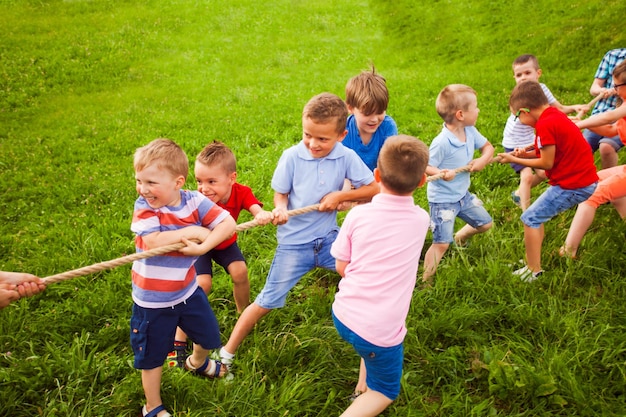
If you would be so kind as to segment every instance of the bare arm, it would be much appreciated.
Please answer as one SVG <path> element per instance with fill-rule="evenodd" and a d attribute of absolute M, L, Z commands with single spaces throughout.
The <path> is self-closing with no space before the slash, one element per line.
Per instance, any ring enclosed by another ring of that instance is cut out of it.
<path fill-rule="evenodd" d="M 182 240 L 187 246 L 179 250 L 182 253 L 189 256 L 197 256 L 202 255 L 229 238 L 234 234 L 236 227 L 236 221 L 229 215 L 218 224 L 211 230 L 205 229 L 210 232 L 201 243 L 190 242 L 188 238 L 183 238 Z"/>
<path fill-rule="evenodd" d="M 273 215 L 271 212 L 264 210 L 261 206 L 257 204 L 253 204 L 249 209 L 250 212 L 254 217 L 256 221 L 259 225 L 264 225 L 270 223 L 273 219 Z"/>
<path fill-rule="evenodd" d="M 515 152 L 511 153 L 502 153 L 498 154 L 501 163 L 515 163 L 533 168 L 535 168 L 547 170 L 552 169 L 554 162 L 556 146 L 554 145 L 548 145 L 540 149 L 540 157 L 531 159 L 517 156 Z"/>
<path fill-rule="evenodd" d="M 275 207 L 272 211 L 273 218 L 272 223 L 275 225 L 281 225 L 287 222 L 289 217 L 287 212 L 288 202 L 288 194 L 286 194 L 275 192 L 274 197 L 274 205 Z"/>
<path fill-rule="evenodd" d="M 339 204 L 346 201 L 371 201 L 373 196 L 379 193 L 380 189 L 377 183 L 375 181 L 355 189 L 346 190 L 331 192 L 323 197 L 320 202 L 320 211 L 331 211 L 336 210 Z"/>
<path fill-rule="evenodd" d="M 595 127 L 614 123 L 621 118 L 626 117 L 626 106 L 623 104 L 615 109 L 606 111 L 592 116 L 586 119 L 578 121 L 575 121 L 575 123 L 580 129 L 587 128 Z"/>
<path fill-rule="evenodd" d="M 342 260 L 336 259 L 336 270 L 343 279 L 345 276 L 345 269 L 349 263 L 348 261 L 344 261 Z"/>
<path fill-rule="evenodd" d="M 471 161 L 471 167 L 470 172 L 476 172 L 480 171 L 489 164 L 493 157 L 495 150 L 492 144 L 488 142 L 480 148 L 481 156 Z"/>
<path fill-rule="evenodd" d="M 154 232 L 147 235 L 143 236 L 142 240 L 148 249 L 152 249 L 172 244 L 181 242 L 183 238 L 190 240 L 203 241 L 207 238 L 210 232 L 207 228 L 200 226 L 188 226 L 181 229 L 161 232 Z"/>

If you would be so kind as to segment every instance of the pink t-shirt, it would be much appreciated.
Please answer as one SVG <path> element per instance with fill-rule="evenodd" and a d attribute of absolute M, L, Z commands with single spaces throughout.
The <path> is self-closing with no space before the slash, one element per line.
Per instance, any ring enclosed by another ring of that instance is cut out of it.
<path fill-rule="evenodd" d="M 331 253 L 336 259 L 349 262 L 345 270 L 345 277 L 340 280 L 332 308 L 335 315 L 342 323 L 365 340 L 377 346 L 386 347 L 395 346 L 403 342 L 407 330 L 405 324 L 416 280 L 419 260 L 430 220 L 427 212 L 419 206 L 415 206 L 412 196 L 399 196 L 381 193 L 375 196 L 370 204 L 356 206 L 347 214 L 336 240 L 331 248 Z"/>

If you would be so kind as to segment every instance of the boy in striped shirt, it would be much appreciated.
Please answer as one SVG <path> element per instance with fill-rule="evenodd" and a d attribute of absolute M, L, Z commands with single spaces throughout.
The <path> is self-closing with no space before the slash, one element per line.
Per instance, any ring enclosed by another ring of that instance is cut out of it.
<path fill-rule="evenodd" d="M 209 251 L 234 233 L 236 224 L 229 213 L 198 192 L 182 190 L 189 169 L 188 160 L 183 150 L 170 139 L 157 139 L 136 150 L 134 158 L 136 187 L 139 197 L 135 203 L 131 229 L 136 236 L 136 251 L 140 252 L 176 243 L 183 242 L 187 246 L 177 251 L 136 261 L 132 265 L 132 296 L 134 301 L 131 322 L 131 343 L 134 353 L 134 367 L 142 370 L 142 383 L 147 402 L 141 414 L 148 417 L 166 417 L 170 415 L 162 404 L 160 390 L 163 363 L 173 342 L 177 326 L 183 329 L 194 342 L 193 352 L 186 360 L 185 369 L 205 377 L 223 377 L 228 373 L 225 365 L 208 358 L 209 349 L 215 349 L 221 346 L 219 327 L 206 296 L 197 283 L 194 264 L 198 256 Z"/>

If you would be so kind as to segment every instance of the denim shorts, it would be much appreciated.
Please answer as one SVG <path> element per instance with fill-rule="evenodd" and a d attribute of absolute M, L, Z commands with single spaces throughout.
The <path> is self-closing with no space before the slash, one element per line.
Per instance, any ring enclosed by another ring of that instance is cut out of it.
<path fill-rule="evenodd" d="M 621 141 L 619 135 L 612 137 L 605 137 L 589 130 L 585 129 L 583 132 L 583 135 L 591 147 L 594 152 L 599 149 L 600 143 L 606 143 L 612 146 L 615 151 L 617 151 L 625 145 Z"/>
<path fill-rule="evenodd" d="M 453 203 L 429 203 L 431 222 L 430 228 L 433 234 L 433 243 L 451 243 L 453 240 L 455 221 L 456 217 L 460 218 L 468 224 L 475 228 L 488 224 L 492 222 L 492 218 L 483 206 L 482 201 L 468 191 L 460 201 Z"/>
<path fill-rule="evenodd" d="M 330 253 L 330 249 L 338 234 L 338 229 L 333 229 L 328 235 L 305 244 L 289 245 L 278 245 L 264 287 L 255 299 L 255 303 L 261 307 L 268 309 L 273 309 L 283 307 L 288 293 L 307 272 L 319 267 L 335 271 L 335 260 Z"/>
<path fill-rule="evenodd" d="M 534 203 L 522 214 L 521 221 L 527 226 L 533 228 L 538 228 L 543 224 L 558 214 L 574 206 L 587 200 L 593 193 L 597 186 L 597 182 L 585 187 L 569 190 L 555 185 L 550 187 L 536 199 Z"/>
<path fill-rule="evenodd" d="M 215 349 L 221 346 L 220 332 L 217 320 L 202 289 L 198 287 L 194 293 L 185 301 L 172 307 L 152 309 L 141 307 L 134 303 L 130 323 L 131 328 L 130 337 L 131 344 L 134 354 L 134 367 L 138 369 L 152 369 L 163 366 L 165 360 L 174 343 L 176 327 L 179 326 L 189 337 L 195 343 L 199 344 L 205 349 Z"/>
<path fill-rule="evenodd" d="M 333 313 L 332 315 L 334 323 L 340 337 L 353 346 L 358 355 L 364 360 L 366 371 L 366 382 L 368 389 L 376 391 L 384 395 L 392 401 L 396 399 L 400 392 L 403 361 L 403 343 L 390 347 L 380 347 L 372 344 L 359 336 L 339 321 Z"/>
<path fill-rule="evenodd" d="M 245 259 L 241 251 L 236 242 L 223 249 L 214 249 L 199 257 L 195 263 L 195 267 L 197 275 L 205 275 L 203 274 L 213 275 L 212 266 L 212 261 L 214 261 L 221 266 L 228 273 L 227 269 L 230 264 L 236 261 L 241 261 L 245 262 Z"/>

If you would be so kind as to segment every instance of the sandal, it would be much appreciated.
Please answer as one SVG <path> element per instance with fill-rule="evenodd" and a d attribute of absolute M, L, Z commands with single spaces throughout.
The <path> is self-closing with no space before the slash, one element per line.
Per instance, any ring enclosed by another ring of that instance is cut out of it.
<path fill-rule="evenodd" d="M 197 375 L 209 378 L 217 378 L 224 377 L 228 375 L 228 369 L 226 365 L 219 361 L 207 358 L 202 366 L 196 368 L 192 365 L 190 361 L 191 357 L 188 357 L 185 362 L 185 369 Z M 223 375 L 220 374 L 222 367 L 226 370 Z"/>
<path fill-rule="evenodd" d="M 166 410 L 166 408 L 161 404 L 149 412 L 148 413 L 145 405 L 144 405 L 141 411 L 141 416 L 146 417 L 157 417 L 157 416 L 161 411 L 165 411 L 167 413 L 162 417 L 173 417 Z"/>

